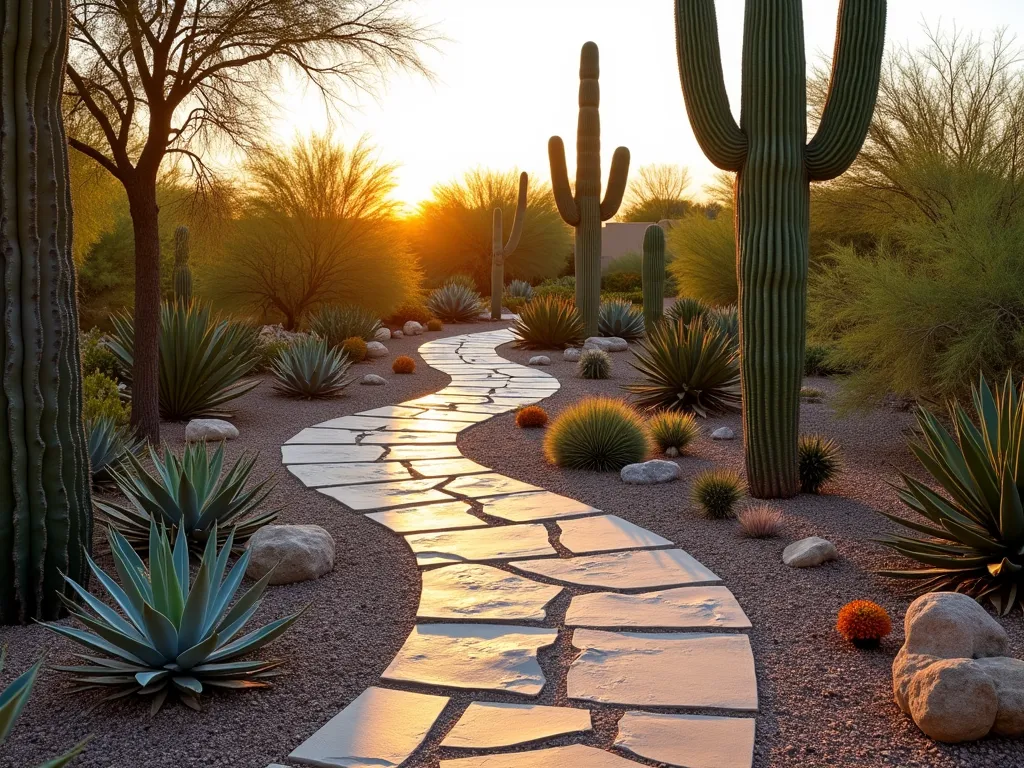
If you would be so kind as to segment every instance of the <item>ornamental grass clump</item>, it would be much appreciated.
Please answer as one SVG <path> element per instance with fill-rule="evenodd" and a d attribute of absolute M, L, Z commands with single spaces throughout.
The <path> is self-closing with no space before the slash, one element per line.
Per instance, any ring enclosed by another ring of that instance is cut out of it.
<path fill-rule="evenodd" d="M 571 406 L 553 421 L 546 434 L 544 448 L 548 461 L 560 467 L 571 469 L 586 469 L 600 471 L 617 471 L 626 465 L 643 461 L 649 451 L 650 445 L 645 425 L 637 412 L 624 401 L 605 397 L 591 397 L 583 400 Z"/>
<path fill-rule="evenodd" d="M 392 368 L 394 373 L 399 374 L 411 374 L 415 372 L 416 365 L 415 360 L 408 356 L 403 355 L 398 357 L 393 361 Z"/>
<path fill-rule="evenodd" d="M 711 310 L 710 306 L 699 299 L 687 297 L 682 297 L 677 299 L 667 311 L 666 316 L 670 323 L 675 322 L 682 322 L 685 326 L 691 323 L 695 320 L 704 320 Z"/>
<path fill-rule="evenodd" d="M 353 379 L 348 373 L 351 364 L 346 354 L 331 346 L 323 339 L 313 336 L 308 336 L 283 348 L 274 362 L 272 372 L 275 378 L 274 387 L 276 391 L 287 396 L 306 399 L 326 399 L 340 396 Z"/>
<path fill-rule="evenodd" d="M 841 452 L 837 443 L 832 439 L 817 435 L 801 436 L 798 446 L 799 474 L 802 493 L 818 494 L 823 486 L 838 476 L 841 466 Z"/>
<path fill-rule="evenodd" d="M 340 349 L 347 357 L 350 362 L 355 363 L 363 362 L 366 359 L 368 350 L 366 341 L 359 337 L 349 337 L 342 342 Z"/>
<path fill-rule="evenodd" d="M 515 346 L 530 349 L 560 349 L 581 344 L 584 340 L 584 329 L 582 320 L 572 301 L 553 296 L 540 296 L 522 307 L 517 318 L 512 324 L 511 329 L 516 338 Z"/>
<path fill-rule="evenodd" d="M 600 336 L 607 337 L 617 337 L 629 340 L 641 337 L 644 333 L 645 326 L 643 309 L 628 301 L 618 300 L 602 302 L 599 310 L 598 323 L 598 331 Z"/>
<path fill-rule="evenodd" d="M 319 308 L 309 319 L 310 330 L 317 336 L 326 341 L 330 347 L 340 347 L 348 338 L 357 337 L 366 341 L 374 341 L 376 332 L 381 326 L 381 321 L 370 311 L 355 305 L 327 305 Z"/>
<path fill-rule="evenodd" d="M 443 323 L 440 319 L 434 318 L 430 318 L 427 322 L 426 329 L 431 332 L 438 332 L 442 331 L 444 327 Z"/>
<path fill-rule="evenodd" d="M 548 422 L 548 415 L 545 409 L 539 406 L 533 405 L 520 408 L 516 411 L 516 425 L 521 428 L 540 428 L 545 426 Z"/>
<path fill-rule="evenodd" d="M 648 428 L 654 442 L 661 451 L 674 456 L 682 454 L 699 435 L 700 431 L 695 418 L 692 414 L 675 411 L 662 411 L 654 414 L 648 421 Z"/>
<path fill-rule="evenodd" d="M 768 504 L 758 504 L 742 509 L 735 515 L 742 535 L 748 538 L 762 539 L 778 537 L 783 526 L 783 516 L 781 511 L 775 506 Z"/>
<path fill-rule="evenodd" d="M 726 519 L 732 516 L 736 505 L 745 493 L 745 485 L 739 474 L 732 470 L 712 469 L 703 472 L 695 477 L 691 491 L 691 498 L 694 504 L 698 506 L 704 516 L 710 519 Z"/>
<path fill-rule="evenodd" d="M 577 364 L 577 372 L 581 378 L 595 380 L 609 378 L 611 371 L 611 359 L 607 352 L 599 349 L 583 349 Z"/>
<path fill-rule="evenodd" d="M 892 630 L 891 620 L 885 609 L 879 605 L 869 600 L 855 600 L 845 605 L 839 612 L 836 628 L 840 635 L 848 641 L 859 647 L 876 647 Z"/>
<path fill-rule="evenodd" d="M 445 322 L 471 322 L 479 316 L 482 310 L 481 296 L 474 289 L 458 282 L 451 282 L 433 291 L 427 300 L 426 306 L 432 315 Z"/>

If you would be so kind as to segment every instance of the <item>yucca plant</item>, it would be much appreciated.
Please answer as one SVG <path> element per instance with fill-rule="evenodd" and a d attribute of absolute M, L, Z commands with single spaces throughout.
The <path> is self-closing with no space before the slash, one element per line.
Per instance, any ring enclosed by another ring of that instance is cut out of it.
<path fill-rule="evenodd" d="M 903 487 L 898 489 L 898 498 L 923 520 L 909 519 L 883 512 L 887 518 L 928 538 L 886 534 L 878 540 L 900 553 L 930 567 L 917 570 L 885 570 L 882 575 L 921 581 L 921 591 L 954 589 L 988 601 L 1003 615 L 1009 613 L 1024 597 L 1024 405 L 1011 375 L 1007 377 L 1001 389 L 994 393 L 983 376 L 972 391 L 977 425 L 959 403 L 951 404 L 952 435 L 929 410 L 921 408 L 917 415 L 921 438 L 910 443 L 911 450 L 944 493 L 937 492 L 911 476 L 901 473 Z"/>
<path fill-rule="evenodd" d="M 700 428 L 692 414 L 675 411 L 662 411 L 654 414 L 648 422 L 648 428 L 652 438 L 659 449 L 664 452 L 674 451 L 673 455 L 682 454 L 700 434 Z"/>
<path fill-rule="evenodd" d="M 311 331 L 320 338 L 326 341 L 330 347 L 338 347 L 347 339 L 355 336 L 367 341 L 374 341 L 376 332 L 381 326 L 381 320 L 370 311 L 355 305 L 325 305 L 317 309 L 309 318 L 308 323 Z"/>
<path fill-rule="evenodd" d="M 741 401 L 738 352 L 725 335 L 699 322 L 687 324 L 678 321 L 661 323 L 649 330 L 630 364 L 644 376 L 646 382 L 626 384 L 625 389 L 633 394 L 641 408 L 691 411 L 702 417 L 739 409 Z"/>
<path fill-rule="evenodd" d="M 480 315 L 482 306 L 480 296 L 475 290 L 460 283 L 450 282 L 431 293 L 426 302 L 427 309 L 436 317 L 445 322 L 470 322 L 476 319 Z"/>
<path fill-rule="evenodd" d="M 115 529 L 137 548 L 144 548 L 149 540 L 149 529 L 154 521 L 175 531 L 181 529 L 193 548 L 199 551 L 213 532 L 219 530 L 222 542 L 231 530 L 236 546 L 242 546 L 261 527 L 275 520 L 280 509 L 257 513 L 258 509 L 273 489 L 270 476 L 245 490 L 258 456 L 244 452 L 222 478 L 224 447 L 223 442 L 210 454 L 205 443 L 186 444 L 181 459 L 165 445 L 163 458 L 150 446 L 149 457 L 157 473 L 152 476 L 136 455 L 128 453 L 123 467 L 111 470 L 115 484 L 131 503 L 131 507 L 98 500 L 95 504 Z"/>
<path fill-rule="evenodd" d="M 583 349 L 577 364 L 577 370 L 580 378 L 595 380 L 609 378 L 611 370 L 611 359 L 608 353 L 599 349 Z"/>
<path fill-rule="evenodd" d="M 711 310 L 711 307 L 700 299 L 688 297 L 683 297 L 676 300 L 672 306 L 667 310 L 666 315 L 670 323 L 680 321 L 685 324 L 689 324 L 695 320 L 703 320 Z"/>
<path fill-rule="evenodd" d="M 802 493 L 817 494 L 825 484 L 835 478 L 841 468 L 841 452 L 839 446 L 833 439 L 817 435 L 809 435 L 800 437 L 798 445 L 798 466 Z"/>
<path fill-rule="evenodd" d="M 548 429 L 544 443 L 545 455 L 550 462 L 563 468 L 605 471 L 617 471 L 628 464 L 643 461 L 649 451 L 650 445 L 645 425 L 637 412 L 624 401 L 603 397 L 592 397 L 574 404 L 556 418 Z"/>
<path fill-rule="evenodd" d="M 346 354 L 335 347 L 331 347 L 325 340 L 311 335 L 282 349 L 273 364 L 272 371 L 275 378 L 274 389 L 288 396 L 309 399 L 322 399 L 340 396 L 353 379 L 348 374 L 350 363 Z"/>
<path fill-rule="evenodd" d="M 91 478 L 94 485 L 103 485 L 113 481 L 111 470 L 119 467 L 129 453 L 136 454 L 143 442 L 137 438 L 131 428 L 119 424 L 110 416 L 104 416 L 85 423 L 90 461 Z"/>
<path fill-rule="evenodd" d="M 511 330 L 516 337 L 516 346 L 529 349 L 561 349 L 580 344 L 584 341 L 584 329 L 582 321 L 573 302 L 554 296 L 540 296 L 521 308 L 518 318 L 512 322 Z"/>
<path fill-rule="evenodd" d="M 258 379 L 245 379 L 259 362 L 257 333 L 250 326 L 213 317 L 208 307 L 194 301 L 189 303 L 179 302 L 164 302 L 161 307 L 160 359 L 159 364 L 159 402 L 161 417 L 168 420 L 179 421 L 200 417 L 222 417 L 231 414 L 223 408 L 226 403 L 250 391 L 260 383 Z M 113 317 L 114 333 L 108 345 L 121 361 L 126 371 L 130 371 L 133 365 L 134 327 L 132 315 L 126 312 Z"/>
<path fill-rule="evenodd" d="M 505 289 L 505 294 L 508 298 L 529 300 L 533 298 L 534 292 L 532 285 L 528 281 L 516 279 L 511 281 Z"/>
<path fill-rule="evenodd" d="M 229 570 L 228 557 L 235 545 L 234 532 L 229 533 L 218 553 L 216 526 L 207 539 L 194 580 L 190 579 L 190 547 L 183 528 L 178 528 L 173 547 L 167 530 L 151 521 L 148 532 L 148 569 L 126 538 L 112 528 L 107 535 L 120 585 L 89 558 L 90 569 L 108 594 L 116 610 L 68 577 L 64 577 L 83 605 L 61 595 L 70 612 L 87 630 L 49 622 L 43 626 L 89 649 L 90 654 L 75 654 L 88 665 L 55 668 L 73 675 L 79 690 L 109 690 L 101 702 L 137 693 L 151 696 L 151 713 L 157 713 L 171 692 L 175 693 L 186 706 L 199 710 L 199 695 L 208 688 L 249 689 L 268 687 L 282 661 L 240 660 L 278 638 L 300 617 L 301 611 L 237 637 L 259 607 L 272 573 L 267 574 L 235 600 L 251 554 L 247 549 Z"/>
<path fill-rule="evenodd" d="M 599 310 L 598 325 L 599 335 L 606 337 L 618 337 L 631 340 L 643 336 L 645 328 L 643 310 L 629 301 L 615 300 L 602 303 Z"/>

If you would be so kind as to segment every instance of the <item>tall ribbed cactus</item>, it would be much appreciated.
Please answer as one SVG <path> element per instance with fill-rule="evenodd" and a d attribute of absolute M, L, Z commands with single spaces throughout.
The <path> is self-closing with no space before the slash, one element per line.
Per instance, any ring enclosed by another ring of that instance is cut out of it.
<path fill-rule="evenodd" d="M 175 229 L 174 254 L 174 279 L 173 283 L 174 295 L 176 301 L 187 304 L 192 300 L 192 275 L 189 262 L 190 255 L 189 246 L 189 229 L 185 226 L 179 226 Z"/>
<path fill-rule="evenodd" d="M 77 581 L 88 578 L 84 554 L 91 549 L 92 525 L 88 457 L 82 419 L 82 393 L 74 267 L 71 255 L 71 218 L 66 139 L 62 120 L 61 99 L 68 40 L 68 0 L 5 0 L 0 13 L 0 93 L 0 245 L 2 252 L 3 341 L 0 354 L 0 623 L 57 618 L 64 608 L 59 596 L 74 597 L 61 576 L 63 571 Z"/>
<path fill-rule="evenodd" d="M 655 224 L 646 228 L 643 244 L 642 277 L 642 290 L 645 325 L 648 329 L 661 320 L 663 316 L 665 283 L 665 234 L 661 226 Z"/>
<path fill-rule="evenodd" d="M 503 215 L 501 207 L 496 207 L 493 212 L 492 227 L 491 311 L 492 320 L 500 320 L 504 285 L 504 263 L 506 258 L 512 256 L 519 244 L 525 220 L 527 203 L 528 181 L 528 174 L 524 172 L 520 174 L 518 198 L 511 232 L 507 243 L 503 243 L 504 236 L 503 227 Z"/>
<path fill-rule="evenodd" d="M 560 214 L 566 223 L 575 228 L 575 254 L 576 302 L 588 336 L 597 335 L 600 298 L 602 235 L 601 224 L 616 215 L 626 188 L 630 156 L 628 148 L 618 147 L 614 152 L 605 198 L 601 200 L 601 190 L 599 52 L 596 43 L 588 42 L 583 45 L 581 52 L 575 195 L 569 184 L 563 140 L 555 135 L 549 141 L 549 156 L 554 196 Z"/>
<path fill-rule="evenodd" d="M 702 150 L 717 167 L 737 173 L 736 205 L 744 434 L 748 480 L 752 494 L 762 498 L 790 496 L 798 492 L 797 459 L 799 400 L 804 354 L 809 225 L 809 182 L 832 179 L 843 173 L 858 155 L 869 126 L 877 94 L 886 20 L 886 0 L 842 0 L 829 94 L 816 136 L 807 143 L 806 71 L 801 0 L 746 0 L 742 72 L 741 122 L 737 125 L 730 111 L 722 73 L 714 0 L 676 0 L 677 49 L 681 81 L 690 122 Z"/>

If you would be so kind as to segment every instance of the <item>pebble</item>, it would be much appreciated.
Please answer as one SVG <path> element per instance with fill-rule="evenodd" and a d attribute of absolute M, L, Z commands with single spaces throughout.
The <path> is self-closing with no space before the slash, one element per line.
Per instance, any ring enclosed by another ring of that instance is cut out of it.
<path fill-rule="evenodd" d="M 367 374 L 362 377 L 360 382 L 362 385 L 381 386 L 386 385 L 386 380 L 381 376 L 374 374 Z"/>
<path fill-rule="evenodd" d="M 530 357 L 528 364 L 532 366 L 547 366 L 551 365 L 551 361 L 550 357 L 542 355 Z"/>
<path fill-rule="evenodd" d="M 712 432 L 711 436 L 713 440 L 731 440 L 735 438 L 735 433 L 730 427 L 720 427 Z"/>

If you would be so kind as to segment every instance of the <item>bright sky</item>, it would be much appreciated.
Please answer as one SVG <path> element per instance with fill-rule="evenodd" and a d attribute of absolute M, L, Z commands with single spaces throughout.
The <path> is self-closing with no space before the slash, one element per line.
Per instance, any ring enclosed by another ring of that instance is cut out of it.
<path fill-rule="evenodd" d="M 559 134 L 566 140 L 570 178 L 574 173 L 579 54 L 582 43 L 595 40 L 601 51 L 602 141 L 605 179 L 613 148 L 625 144 L 632 152 L 632 168 L 651 163 L 671 163 L 688 166 L 698 189 L 715 171 L 700 152 L 688 123 L 677 73 L 671 0 L 417 0 L 409 5 L 449 40 L 425 57 L 437 77 L 435 83 L 407 75 L 394 75 L 377 98 L 361 97 L 359 109 L 347 111 L 334 134 L 347 142 L 368 133 L 385 160 L 400 163 L 397 197 L 411 206 L 430 195 L 432 184 L 454 178 L 473 166 L 525 170 L 548 182 L 547 139 Z M 1024 3 L 1019 0 L 889 0 L 888 42 L 922 42 L 924 24 L 984 32 L 1003 26 L 1024 38 Z M 744 0 L 716 0 L 724 68 L 733 112 L 738 109 Z M 833 48 L 839 0 L 804 0 L 808 64 Z M 285 141 L 299 132 L 325 129 L 326 116 L 316 96 L 295 91 L 282 100 L 282 115 L 274 130 Z"/>

